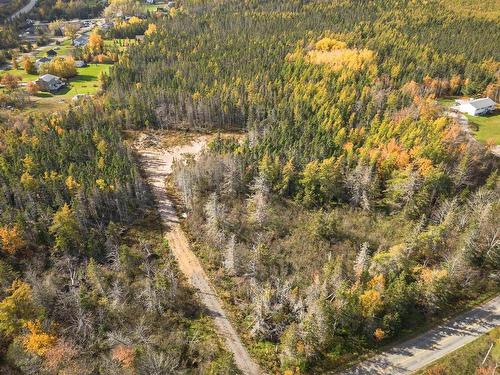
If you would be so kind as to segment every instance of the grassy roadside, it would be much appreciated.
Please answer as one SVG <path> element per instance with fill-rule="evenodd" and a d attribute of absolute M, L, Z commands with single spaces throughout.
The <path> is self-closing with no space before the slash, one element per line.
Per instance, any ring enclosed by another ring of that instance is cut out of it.
<path fill-rule="evenodd" d="M 460 375 L 479 374 L 478 369 L 482 369 L 480 373 L 489 374 L 494 373 L 493 369 L 500 359 L 500 327 L 496 327 L 488 333 L 480 337 L 472 342 L 436 361 L 424 369 L 417 372 L 416 375 L 438 374 L 439 375 Z M 492 349 L 489 353 L 490 348 Z"/>
<path fill-rule="evenodd" d="M 358 357 L 354 360 L 348 362 L 338 370 L 346 369 L 353 366 L 378 354 L 380 354 L 398 344 L 419 336 L 430 330 L 435 328 L 441 324 L 453 319 L 465 312 L 484 303 L 498 295 L 499 291 L 498 290 L 478 295 L 470 300 L 462 301 L 452 305 L 454 307 L 445 314 L 444 314 L 425 321 L 414 329 L 403 331 L 403 333 L 396 339 L 387 342 L 381 347 L 367 351 L 367 353 Z"/>

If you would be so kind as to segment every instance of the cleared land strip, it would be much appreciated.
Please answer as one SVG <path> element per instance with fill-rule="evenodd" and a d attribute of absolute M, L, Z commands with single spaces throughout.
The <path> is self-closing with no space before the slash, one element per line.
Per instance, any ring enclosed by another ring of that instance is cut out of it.
<path fill-rule="evenodd" d="M 195 254 L 191 250 L 187 238 L 180 225 L 176 210 L 165 189 L 165 179 L 171 173 L 173 160 L 185 154 L 197 155 L 204 147 L 208 138 L 202 137 L 189 145 L 175 147 L 169 150 L 164 150 L 153 147 L 146 148 L 136 147 L 137 151 L 140 157 L 141 164 L 153 192 L 162 221 L 166 231 L 166 238 L 182 272 L 198 292 L 201 300 L 213 318 L 219 335 L 224 338 L 228 350 L 232 352 L 237 366 L 244 374 L 253 375 L 261 374 L 259 367 L 251 358 L 225 313 L 221 303 L 215 291 L 210 285 L 208 278 Z"/>
<path fill-rule="evenodd" d="M 10 18 L 11 20 L 18 16 L 22 14 L 29 13 L 34 6 L 36 5 L 37 1 L 38 0 L 30 0 L 27 4 L 13 14 L 12 14 Z"/>
<path fill-rule="evenodd" d="M 386 352 L 365 361 L 344 372 L 343 375 L 388 374 L 395 375 L 410 374 L 430 364 L 436 360 L 467 344 L 500 324 L 500 295 L 488 302 L 469 311 L 419 336 L 395 346 Z"/>

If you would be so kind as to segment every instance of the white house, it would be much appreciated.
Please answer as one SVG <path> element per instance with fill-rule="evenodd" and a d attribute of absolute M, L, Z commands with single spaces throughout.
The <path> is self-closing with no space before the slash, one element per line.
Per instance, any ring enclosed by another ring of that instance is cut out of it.
<path fill-rule="evenodd" d="M 55 92 L 66 85 L 66 81 L 61 78 L 51 74 L 47 74 L 40 76 L 35 82 L 40 88 L 41 91 Z"/>
<path fill-rule="evenodd" d="M 471 99 L 466 100 L 462 99 L 456 99 L 457 106 L 452 107 L 462 113 L 466 113 L 473 116 L 481 115 L 495 111 L 496 107 L 496 103 L 490 98 L 486 97 L 487 98 Z"/>

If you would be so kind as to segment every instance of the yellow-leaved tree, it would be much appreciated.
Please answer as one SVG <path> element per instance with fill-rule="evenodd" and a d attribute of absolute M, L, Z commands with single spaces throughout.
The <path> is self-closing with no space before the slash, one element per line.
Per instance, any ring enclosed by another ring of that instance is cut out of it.
<path fill-rule="evenodd" d="M 67 252 L 68 251 L 77 250 L 81 244 L 81 238 L 80 227 L 76 216 L 67 203 L 65 204 L 54 214 L 52 224 L 48 230 L 55 236 L 55 250 Z"/>
<path fill-rule="evenodd" d="M 93 55 L 97 55 L 102 53 L 104 48 L 104 41 L 101 35 L 96 31 L 95 31 L 90 34 L 87 46 L 90 51 Z"/>
<path fill-rule="evenodd" d="M 56 337 L 44 331 L 41 326 L 40 320 L 37 319 L 26 322 L 25 325 L 29 332 L 23 337 L 23 344 L 26 350 L 29 352 L 42 356 L 49 350 L 53 347 L 56 341 Z"/>
<path fill-rule="evenodd" d="M 20 280 L 15 280 L 7 291 L 10 294 L 0 302 L 0 331 L 6 338 L 12 338 L 19 333 L 27 321 L 39 318 L 42 312 L 40 308 L 35 305 L 32 298 L 32 290 L 30 285 Z"/>
<path fill-rule="evenodd" d="M 5 227 L 0 227 L 0 240 L 2 247 L 3 252 L 12 255 L 14 254 L 25 245 L 20 232 L 16 226 L 9 227 Z"/>
<path fill-rule="evenodd" d="M 157 25 L 152 23 L 148 25 L 148 29 L 145 31 L 145 35 L 148 36 L 152 35 L 153 34 L 157 31 Z"/>

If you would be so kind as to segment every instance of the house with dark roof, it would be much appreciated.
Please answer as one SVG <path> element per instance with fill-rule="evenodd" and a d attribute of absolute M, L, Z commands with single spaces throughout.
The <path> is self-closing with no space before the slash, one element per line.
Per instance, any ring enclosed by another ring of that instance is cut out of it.
<path fill-rule="evenodd" d="M 35 66 L 37 70 L 39 70 L 42 64 L 50 62 L 53 59 L 50 57 L 44 57 L 37 59 L 35 62 Z"/>
<path fill-rule="evenodd" d="M 41 76 L 34 82 L 40 87 L 41 92 L 42 91 L 51 92 L 55 92 L 62 88 L 62 87 L 66 86 L 66 81 L 63 79 L 54 75 L 50 74 L 45 74 Z"/>
<path fill-rule="evenodd" d="M 49 57 L 53 57 L 57 56 L 58 53 L 53 49 L 51 49 L 47 51 L 46 54 Z"/>

